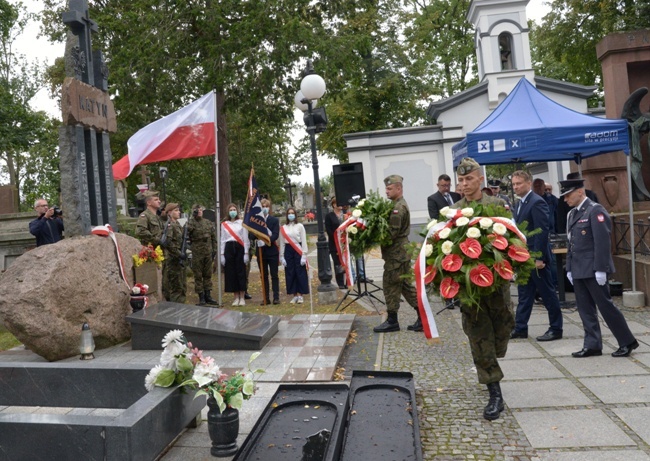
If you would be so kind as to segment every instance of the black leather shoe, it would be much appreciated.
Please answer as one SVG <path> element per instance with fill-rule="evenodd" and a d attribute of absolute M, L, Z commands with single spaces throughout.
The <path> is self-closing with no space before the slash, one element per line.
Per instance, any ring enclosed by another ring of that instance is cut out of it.
<path fill-rule="evenodd" d="M 616 351 L 611 354 L 614 357 L 626 357 L 630 355 L 632 351 L 638 348 L 639 344 L 637 340 L 634 340 L 634 342 L 626 346 L 619 347 Z"/>
<path fill-rule="evenodd" d="M 280 304 L 281 303 L 279 299 L 274 299 L 273 302 L 274 305 Z"/>
<path fill-rule="evenodd" d="M 580 351 L 572 353 L 572 356 L 577 358 L 581 358 L 593 356 L 601 356 L 602 354 L 602 350 L 597 350 L 585 348 L 584 348 Z"/>
<path fill-rule="evenodd" d="M 537 341 L 549 341 L 558 340 L 562 338 L 562 332 L 555 332 L 551 330 L 548 330 L 545 334 L 536 338 Z"/>
<path fill-rule="evenodd" d="M 343 285 L 338 285 L 338 288 L 342 290 L 347 290 L 347 286 Z"/>
<path fill-rule="evenodd" d="M 510 335 L 510 339 L 524 339 L 528 338 L 528 333 L 526 332 L 518 332 L 515 330 L 513 330 Z"/>
<path fill-rule="evenodd" d="M 370 283 L 374 282 L 374 280 L 366 277 L 360 277 L 359 280 L 360 282 L 365 283 L 363 282 Z"/>
<path fill-rule="evenodd" d="M 249 293 L 248 295 L 248 292 L 245 292 L 245 294 L 244 299 L 248 300 L 252 299 L 252 297 Z"/>
<path fill-rule="evenodd" d="M 423 330 L 423 326 L 420 318 L 418 316 L 418 318 L 414 324 L 407 326 L 407 330 L 417 332 L 422 332 Z"/>

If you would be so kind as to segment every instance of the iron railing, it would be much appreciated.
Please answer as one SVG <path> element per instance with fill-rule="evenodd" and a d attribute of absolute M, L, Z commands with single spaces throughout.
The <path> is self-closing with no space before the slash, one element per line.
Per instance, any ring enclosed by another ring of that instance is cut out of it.
<path fill-rule="evenodd" d="M 613 238 L 615 249 L 615 254 L 631 253 L 630 234 L 630 221 L 619 217 L 612 217 L 613 229 Z M 634 225 L 634 241 L 635 253 L 645 255 L 650 255 L 650 217 L 644 219 L 638 219 Z"/>

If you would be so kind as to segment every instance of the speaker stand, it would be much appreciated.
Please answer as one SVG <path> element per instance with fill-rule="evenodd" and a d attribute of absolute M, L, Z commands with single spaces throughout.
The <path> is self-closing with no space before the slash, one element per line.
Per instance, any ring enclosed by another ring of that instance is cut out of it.
<path fill-rule="evenodd" d="M 365 275 L 365 262 L 362 258 L 360 262 L 356 261 L 357 270 L 356 287 L 348 290 L 336 307 L 335 311 L 343 311 L 352 303 L 364 297 L 368 297 L 368 300 L 379 315 L 381 313 L 373 301 L 373 299 L 380 303 L 385 305 L 385 302 L 373 294 L 383 289 L 371 282 L 367 282 L 367 274 L 364 278 L 363 283 L 358 275 L 360 273 L 359 269 L 361 264 L 364 270 L 362 271 Z M 345 306 L 341 307 L 348 297 L 351 297 Z M 371 285 L 371 291 L 368 290 L 368 285 Z"/>

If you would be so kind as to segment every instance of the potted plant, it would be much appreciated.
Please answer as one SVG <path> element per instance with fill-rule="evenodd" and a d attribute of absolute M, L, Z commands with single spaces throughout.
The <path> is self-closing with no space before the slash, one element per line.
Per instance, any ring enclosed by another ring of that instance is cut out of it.
<path fill-rule="evenodd" d="M 161 300 L 161 292 L 160 281 L 162 264 L 164 260 L 163 251 L 160 246 L 154 247 L 150 244 L 142 247 L 140 251 L 132 256 L 133 263 L 134 280 L 139 283 L 151 287 L 148 294 L 155 293 Z"/>
<path fill-rule="evenodd" d="M 162 340 L 163 351 L 159 363 L 149 373 L 145 379 L 145 386 L 150 392 L 155 386 L 166 387 L 177 385 L 196 392 L 196 396 L 208 395 L 208 428 L 212 442 L 211 455 L 216 456 L 232 456 L 238 449 L 236 441 L 239 429 L 239 412 L 245 400 L 249 400 L 255 394 L 255 374 L 264 372 L 263 368 L 251 371 L 251 364 L 262 352 L 253 353 L 248 362 L 248 371 L 241 370 L 229 376 L 222 373 L 212 357 L 204 355 L 202 350 L 193 347 L 192 342 L 187 342 L 181 330 L 171 330 Z"/>
<path fill-rule="evenodd" d="M 148 294 L 149 286 L 145 284 L 136 283 L 131 289 L 130 294 L 130 304 L 132 308 L 133 312 L 135 312 L 147 307 L 148 305 Z"/>

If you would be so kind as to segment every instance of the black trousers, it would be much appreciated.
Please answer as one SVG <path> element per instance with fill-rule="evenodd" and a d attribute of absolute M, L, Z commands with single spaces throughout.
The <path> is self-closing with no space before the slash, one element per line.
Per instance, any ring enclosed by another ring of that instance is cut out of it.
<path fill-rule="evenodd" d="M 273 293 L 273 300 L 279 300 L 279 288 L 278 265 L 278 255 L 270 257 L 263 257 L 263 267 L 260 267 L 260 262 L 258 257 L 258 265 L 261 273 L 263 269 L 263 279 L 265 293 L 264 294 L 264 299 L 267 303 L 271 300 L 269 297 L 269 274 L 270 274 Z"/>

